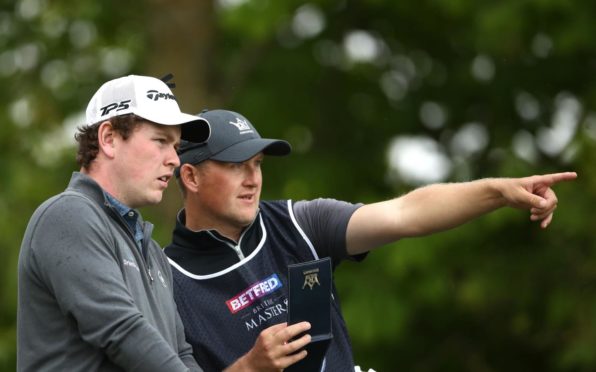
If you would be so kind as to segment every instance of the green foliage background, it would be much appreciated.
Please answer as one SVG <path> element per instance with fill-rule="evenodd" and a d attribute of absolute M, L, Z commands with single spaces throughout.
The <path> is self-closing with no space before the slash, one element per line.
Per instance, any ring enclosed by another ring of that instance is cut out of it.
<path fill-rule="evenodd" d="M 264 136 L 285 138 L 295 146 L 292 157 L 266 160 L 264 199 L 333 197 L 354 202 L 369 202 L 391 198 L 419 185 L 391 170 L 387 155 L 393 138 L 416 135 L 433 139 L 454 164 L 445 182 L 498 176 L 511 177 L 567 170 L 578 171 L 578 181 L 556 187 L 560 202 L 552 226 L 543 231 L 521 210 L 500 210 L 454 230 L 428 237 L 401 241 L 373 252 L 363 263 L 344 263 L 336 271 L 336 282 L 352 337 L 357 364 L 380 371 L 596 371 L 596 254 L 591 213 L 596 200 L 596 173 L 592 169 L 596 155 L 596 21 L 596 2 L 581 0 L 509 0 L 499 1 L 441 0 L 398 1 L 390 0 L 299 0 L 144 1 L 130 2 L 78 0 L 0 0 L 0 148 L 2 162 L 0 186 L 0 370 L 15 370 L 16 274 L 20 241 L 30 215 L 41 201 L 63 190 L 72 170 L 76 170 L 73 128 L 82 122 L 82 114 L 91 95 L 105 80 L 131 73 L 161 76 L 173 71 L 182 109 L 195 113 L 206 107 L 223 107 L 244 113 Z M 175 185 L 171 185 L 162 204 L 142 211 L 157 227 L 155 239 L 167 245 L 180 200 Z M 561 102 L 571 102 L 577 107 L 571 139 L 556 151 L 536 144 L 549 133 L 560 136 L 555 125 Z M 451 144 L 460 129 L 472 121 L 486 129 L 488 142 L 476 152 L 463 155 Z M 346 52 L 346 41 L 358 30 L 377 42 L 375 58 L 355 60 Z M 436 102 L 447 116 L 443 126 L 426 126 L 420 112 L 427 102 Z M 520 156 L 514 145 L 522 133 L 524 150 L 534 150 L 533 157 Z M 524 116 L 520 104 L 525 99 L 532 112 Z"/>

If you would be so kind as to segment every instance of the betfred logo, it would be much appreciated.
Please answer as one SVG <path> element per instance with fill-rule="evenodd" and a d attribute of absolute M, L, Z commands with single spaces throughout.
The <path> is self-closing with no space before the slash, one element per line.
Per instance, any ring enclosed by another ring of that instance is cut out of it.
<path fill-rule="evenodd" d="M 282 283 L 277 274 L 274 274 L 269 277 L 252 285 L 234 297 L 225 302 L 231 312 L 235 313 L 249 306 L 254 302 L 259 299 L 274 292 L 282 287 Z"/>

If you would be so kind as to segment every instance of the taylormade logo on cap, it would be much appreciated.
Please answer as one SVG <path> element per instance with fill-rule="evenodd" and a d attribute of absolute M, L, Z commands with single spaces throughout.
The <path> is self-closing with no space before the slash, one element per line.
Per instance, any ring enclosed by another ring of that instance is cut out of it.
<path fill-rule="evenodd" d="M 166 99 L 171 99 L 175 100 L 175 96 L 173 94 L 169 93 L 161 93 L 155 90 L 151 90 L 147 92 L 147 96 L 148 98 L 153 100 L 156 101 L 161 98 Z"/>
<path fill-rule="evenodd" d="M 194 142 L 203 142 L 208 139 L 210 132 L 208 121 L 199 117 L 181 112 L 175 97 L 167 85 L 162 81 L 154 77 L 130 75 L 109 81 L 101 86 L 89 102 L 86 112 L 86 125 L 91 125 L 108 120 L 113 117 L 128 114 L 133 114 L 151 122 L 163 125 L 182 125 L 182 138 Z"/>

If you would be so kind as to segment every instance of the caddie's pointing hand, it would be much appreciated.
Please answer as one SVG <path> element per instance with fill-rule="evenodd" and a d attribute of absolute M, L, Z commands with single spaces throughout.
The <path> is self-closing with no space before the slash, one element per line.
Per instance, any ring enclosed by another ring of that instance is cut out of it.
<path fill-rule="evenodd" d="M 551 222 L 553 217 L 553 213 L 557 206 L 558 199 L 551 186 L 559 182 L 573 180 L 577 178 L 576 172 L 564 172 L 552 174 L 539 175 L 516 179 L 509 179 L 509 182 L 504 182 L 501 192 L 506 201 L 506 205 L 516 208 L 530 210 L 532 221 L 541 221 L 540 226 L 545 229 Z"/>

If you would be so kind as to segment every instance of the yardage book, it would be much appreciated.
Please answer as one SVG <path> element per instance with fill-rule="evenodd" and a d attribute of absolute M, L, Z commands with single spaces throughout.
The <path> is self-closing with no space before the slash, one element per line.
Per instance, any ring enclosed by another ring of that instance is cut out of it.
<path fill-rule="evenodd" d="M 330 257 L 297 264 L 288 265 L 289 290 L 288 307 L 288 324 L 293 324 L 303 321 L 311 322 L 311 328 L 308 332 L 312 337 L 311 341 L 305 348 L 308 353 L 307 357 L 299 362 L 285 369 L 286 372 L 301 372 L 320 371 L 328 347 L 332 339 L 331 316 L 331 302 L 332 272 Z"/>

